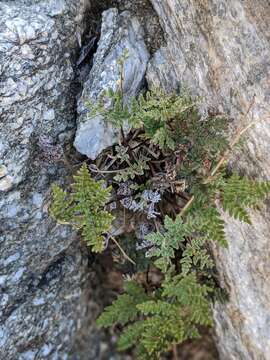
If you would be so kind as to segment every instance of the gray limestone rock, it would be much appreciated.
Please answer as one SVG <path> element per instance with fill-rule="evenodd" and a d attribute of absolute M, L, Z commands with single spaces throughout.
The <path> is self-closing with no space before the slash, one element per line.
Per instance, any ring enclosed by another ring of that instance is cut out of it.
<path fill-rule="evenodd" d="M 119 131 L 113 128 L 111 124 L 105 122 L 101 116 L 91 117 L 89 114 L 89 110 L 85 105 L 87 101 L 95 102 L 103 91 L 109 88 L 116 90 L 120 75 L 119 66 L 117 62 L 123 55 L 125 50 L 128 50 L 128 58 L 125 62 L 123 73 L 123 89 L 126 99 L 136 95 L 140 89 L 143 81 L 149 57 L 149 54 L 143 39 L 143 32 L 138 20 L 127 11 L 118 14 L 117 9 L 111 9 L 103 13 L 102 30 L 97 52 L 94 58 L 94 64 L 89 75 L 87 80 L 84 85 L 82 96 L 78 104 L 78 126 L 74 145 L 78 151 L 92 159 L 96 158 L 102 150 L 116 142 L 119 135 Z"/>
<path fill-rule="evenodd" d="M 167 41 L 167 46 L 159 50 L 152 59 L 148 67 L 147 78 L 150 84 L 161 86 L 168 90 L 186 85 L 194 95 L 200 95 L 205 103 L 205 108 L 213 108 L 225 112 L 235 120 L 235 126 L 243 126 L 252 120 L 261 119 L 249 132 L 247 141 L 242 151 L 235 155 L 232 166 L 258 179 L 270 179 L 270 122 L 270 106 L 270 4 L 268 0 L 254 1 L 224 0 L 150 0 L 159 16 Z M 215 311 L 216 329 L 221 357 L 222 359 L 245 360 L 270 360 L 270 278 L 269 273 L 270 243 L 269 239 L 270 227 L 269 204 L 266 204 L 260 213 L 252 213 L 253 226 L 244 225 L 227 217 L 227 231 L 229 239 L 229 249 L 214 248 L 217 264 L 222 282 L 227 289 L 231 299 L 225 306 L 217 305 Z"/>
<path fill-rule="evenodd" d="M 50 186 L 55 180 L 66 178 L 67 174 L 63 159 L 64 139 L 75 127 L 75 97 L 72 84 L 74 79 L 73 65 L 78 48 L 77 38 L 82 34 L 81 25 L 85 8 L 84 3 L 76 0 L 18 1 L 0 1 L 0 254 L 0 358 L 8 360 L 55 359 L 67 359 L 81 325 L 81 319 L 87 306 L 85 291 L 87 280 L 87 255 L 83 253 L 74 233 L 67 227 L 58 226 L 49 216 L 48 209 Z M 95 354 L 90 358 L 98 358 Z"/>

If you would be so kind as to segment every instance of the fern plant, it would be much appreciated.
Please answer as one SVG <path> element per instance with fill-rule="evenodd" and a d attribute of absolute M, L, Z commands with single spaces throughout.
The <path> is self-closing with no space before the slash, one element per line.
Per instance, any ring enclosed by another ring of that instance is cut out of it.
<path fill-rule="evenodd" d="M 165 194 L 180 193 L 172 185 L 184 181 L 185 186 L 179 191 L 189 200 L 177 216 L 169 217 L 163 209 L 164 218 L 160 219 L 159 231 L 148 234 L 145 239 L 148 246 L 147 257 L 153 259 L 153 264 L 164 273 L 164 280 L 158 289 L 153 290 L 145 289 L 146 299 L 131 303 L 126 301 L 131 298 L 123 293 L 101 316 L 98 321 L 99 326 L 108 326 L 121 323 L 124 328 L 119 340 L 119 349 L 125 350 L 135 346 L 138 359 L 159 359 L 162 353 L 184 340 L 199 337 L 199 326 L 210 326 L 212 322 L 211 317 L 211 302 L 218 291 L 211 279 L 214 269 L 214 263 L 208 250 L 208 242 L 215 241 L 222 246 L 227 246 L 223 220 L 219 210 L 218 204 L 232 216 L 242 221 L 251 223 L 247 211 L 250 206 L 254 208 L 270 193 L 270 183 L 252 181 L 234 174 L 228 174 L 220 160 L 229 147 L 228 141 L 224 135 L 226 125 L 224 117 L 214 116 L 201 120 L 196 105 L 188 96 L 179 97 L 175 94 L 167 95 L 159 90 L 153 90 L 133 101 L 129 109 L 124 107 L 124 112 L 128 111 L 128 116 L 122 116 L 136 129 L 135 134 L 139 134 L 139 139 L 134 138 L 133 133 L 128 137 L 123 139 L 126 147 L 126 163 L 130 172 L 134 174 L 131 178 L 137 180 L 137 184 L 144 180 L 146 184 L 154 184 L 155 189 L 160 188 Z M 131 164 L 136 164 L 138 155 L 149 156 L 141 173 L 135 175 Z M 157 176 L 159 183 L 154 182 L 156 163 L 165 158 L 174 164 L 170 168 L 165 160 L 165 168 L 159 168 L 159 175 L 162 171 L 165 176 Z M 129 307 L 130 317 L 126 323 L 120 322 L 124 307 Z M 152 150 L 145 153 L 140 141 Z M 115 179 L 125 181 L 120 172 Z M 169 190 L 167 185 L 162 185 L 162 179 L 170 183 Z M 123 126 L 121 115 L 116 125 Z M 137 152 L 133 153 L 132 149 L 135 142 Z M 121 96 L 118 92 L 118 104 Z M 130 146 L 129 139 L 133 142 Z"/>
<path fill-rule="evenodd" d="M 212 326 L 211 303 L 219 293 L 215 288 L 211 279 L 214 263 L 205 245 L 211 240 L 216 241 L 222 246 L 227 246 L 224 229 L 224 223 L 218 210 L 213 203 L 198 209 L 195 202 L 186 215 L 178 216 L 174 220 L 166 216 L 161 230 L 146 236 L 146 240 L 152 244 L 148 256 L 154 259 L 154 265 L 164 273 L 164 279 L 159 290 L 148 291 L 137 284 L 140 290 L 136 298 L 130 291 L 119 296 L 115 302 L 105 310 L 98 320 L 98 325 L 106 327 L 121 324 L 124 328 L 118 342 L 118 350 L 126 350 L 135 347 L 136 359 L 160 359 L 161 355 L 170 349 L 173 345 L 178 344 L 188 339 L 195 339 L 200 336 L 200 326 Z M 243 200 L 242 207 L 235 206 L 230 214 L 236 218 L 250 223 L 249 218 L 241 216 L 247 204 L 256 207 L 270 191 L 270 182 L 259 183 L 234 176 L 224 180 L 223 185 L 216 194 L 222 194 L 222 203 L 225 210 L 224 202 L 228 201 L 228 196 L 232 196 L 230 203 L 234 201 L 238 204 L 239 199 L 248 187 L 249 193 Z"/>
<path fill-rule="evenodd" d="M 126 253 L 120 236 L 116 241 L 111 232 L 113 217 L 108 211 L 109 207 L 113 208 L 115 213 L 124 214 L 124 223 L 136 224 L 144 219 L 145 228 L 150 227 L 151 231 L 142 231 L 140 249 L 145 254 L 145 262 L 159 272 L 160 282 L 153 284 L 147 273 L 145 284 L 136 278 L 124 284 L 124 292 L 99 316 L 98 325 L 102 327 L 117 326 L 121 333 L 118 344 L 119 350 L 136 349 L 136 359 L 159 359 L 163 353 L 187 339 L 198 338 L 201 326 L 211 326 L 211 304 L 220 290 L 216 288 L 214 263 L 209 250 L 209 244 L 213 241 L 224 247 L 228 246 L 224 228 L 225 224 L 220 212 L 221 208 L 232 217 L 250 224 L 249 208 L 256 209 L 270 192 L 270 182 L 257 182 L 227 171 L 225 165 L 228 152 L 232 147 L 226 136 L 227 123 L 225 117 L 219 114 L 200 117 L 197 105 L 198 99 L 194 100 L 187 94 L 167 94 L 159 89 L 153 89 L 125 103 L 121 84 L 123 80 L 120 70 L 120 85 L 118 91 L 106 90 L 96 105 L 91 104 L 91 115 L 102 114 L 104 119 L 120 129 L 121 137 L 119 143 L 105 150 L 90 167 L 90 173 L 86 165 L 80 169 L 69 192 L 54 185 L 51 213 L 61 223 L 67 223 L 80 230 L 84 239 L 94 252 L 101 252 L 104 248 L 104 238 L 113 240 L 123 257 L 134 265 L 131 254 Z M 105 188 L 105 183 L 94 179 L 101 174 L 110 187 Z"/>
<path fill-rule="evenodd" d="M 195 272 L 185 276 L 179 275 L 168 279 L 164 282 L 161 290 L 148 295 L 141 286 L 133 282 L 126 283 L 126 289 L 127 293 L 119 296 L 117 300 L 109 307 L 105 311 L 99 318 L 97 322 L 99 326 L 107 327 L 117 324 L 125 325 L 129 323 L 123 332 L 119 339 L 118 346 L 120 350 L 126 350 L 134 346 L 136 347 L 136 358 L 141 359 L 159 359 L 161 354 L 169 349 L 171 345 L 180 343 L 187 339 L 199 337 L 198 326 L 208 326 L 212 324 L 211 313 L 208 297 L 213 290 L 206 285 L 202 285 L 197 281 Z M 130 287 L 136 289 L 135 293 L 130 291 Z"/>
<path fill-rule="evenodd" d="M 104 209 L 105 206 L 110 196 L 110 188 L 104 188 L 104 182 L 100 181 L 96 181 L 91 177 L 86 164 L 85 163 L 74 177 L 74 182 L 71 186 L 71 191 L 69 192 L 63 190 L 55 184 L 52 189 L 53 196 L 53 200 L 51 208 L 51 215 L 60 223 L 65 224 L 69 224 L 76 229 L 80 230 L 83 238 L 92 251 L 97 252 L 101 252 L 104 248 L 104 236 L 110 229 L 113 218 L 111 214 Z"/>

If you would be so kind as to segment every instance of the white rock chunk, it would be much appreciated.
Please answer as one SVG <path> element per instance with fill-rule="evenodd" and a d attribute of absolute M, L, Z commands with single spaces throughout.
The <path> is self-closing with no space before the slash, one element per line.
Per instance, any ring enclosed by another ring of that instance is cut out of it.
<path fill-rule="evenodd" d="M 111 9 L 103 13 L 102 30 L 97 52 L 94 58 L 94 63 L 87 80 L 84 85 L 82 96 L 78 104 L 78 127 L 75 140 L 74 145 L 78 151 L 92 159 L 95 159 L 100 154 L 102 150 L 116 142 L 119 136 L 119 132 L 103 120 L 101 116 L 92 117 L 89 115 L 90 109 L 85 106 L 87 101 L 96 102 L 102 92 L 108 88 L 117 89 L 117 83 L 120 77 L 119 65 L 117 63 L 126 50 L 128 51 L 128 58 L 125 62 L 123 73 L 124 80 L 123 85 L 124 94 L 126 99 L 135 96 L 141 88 L 149 59 L 149 54 L 143 39 L 143 32 L 140 25 L 135 17 L 132 17 L 130 13 L 126 11 L 118 15 L 117 9 Z"/>

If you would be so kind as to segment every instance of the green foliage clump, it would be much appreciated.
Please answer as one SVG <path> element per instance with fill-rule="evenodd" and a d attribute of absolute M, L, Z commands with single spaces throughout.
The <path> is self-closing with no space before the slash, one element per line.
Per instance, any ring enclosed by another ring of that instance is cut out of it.
<path fill-rule="evenodd" d="M 207 145 L 207 154 L 214 157 L 228 145 L 225 137 L 221 136 L 217 139 L 216 134 L 223 131 L 226 124 L 225 117 L 214 117 L 202 120 L 197 108 L 197 103 L 186 93 L 179 95 L 175 93 L 168 94 L 162 89 L 155 88 L 131 100 L 129 105 L 124 103 L 121 90 L 114 91 L 110 89 L 104 92 L 96 105 L 91 104 L 91 115 L 101 114 L 103 118 L 118 128 L 125 128 L 128 124 L 131 129 L 143 129 L 143 133 L 142 137 L 148 139 L 162 150 L 167 149 L 174 150 L 178 144 L 189 146 L 192 144 L 192 150 L 189 155 L 192 162 L 197 157 L 205 144 Z M 108 108 L 104 106 L 109 100 L 113 105 Z M 199 138 L 198 134 L 202 135 Z"/>
<path fill-rule="evenodd" d="M 146 239 L 150 241 L 154 245 L 149 256 L 156 258 L 155 263 L 156 266 L 165 273 L 170 269 L 173 264 L 172 261 L 175 256 L 175 251 L 180 249 L 183 250 L 185 246 L 186 239 L 192 235 L 193 230 L 189 223 L 184 223 L 182 219 L 178 217 L 174 220 L 167 216 L 166 215 L 164 223 L 164 227 L 162 228 L 162 232 L 157 232 L 147 235 Z"/>
<path fill-rule="evenodd" d="M 257 208 L 260 202 L 266 198 L 270 191 L 270 182 L 268 181 L 260 182 L 239 177 L 237 174 L 233 174 L 226 182 L 221 190 L 222 206 L 224 210 L 228 212 L 231 216 L 241 221 L 251 224 L 251 220 L 247 211 L 247 208 Z"/>
<path fill-rule="evenodd" d="M 105 206 L 110 196 L 111 188 L 104 188 L 104 182 L 100 181 L 96 181 L 91 177 L 86 164 L 85 163 L 74 177 L 74 182 L 71 186 L 71 191 L 69 192 L 63 190 L 55 184 L 52 189 L 53 197 L 52 205 L 50 210 L 53 217 L 60 223 L 72 225 L 75 229 L 81 230 L 82 236 L 86 243 L 90 246 L 92 251 L 97 252 L 101 252 L 104 248 L 104 236 L 110 229 L 113 218 L 111 214 L 104 209 Z"/>
<path fill-rule="evenodd" d="M 180 343 L 187 339 L 199 337 L 198 326 L 208 326 L 212 324 L 211 312 L 208 297 L 213 290 L 206 285 L 202 285 L 198 282 L 194 273 L 192 273 L 186 276 L 180 275 L 167 279 L 163 284 L 161 291 L 157 291 L 148 296 L 142 287 L 133 282 L 126 283 L 126 288 L 127 286 L 137 287 L 138 291 L 133 295 L 128 288 L 127 293 L 120 295 L 113 305 L 109 306 L 100 317 L 97 322 L 99 326 L 110 326 L 118 324 L 129 324 L 125 329 L 120 337 L 118 344 L 120 350 L 126 350 L 136 345 L 137 359 L 159 359 L 159 356 L 170 348 L 172 344 Z M 125 315 L 129 311 L 128 316 Z"/>
<path fill-rule="evenodd" d="M 133 99 L 127 104 L 123 95 L 121 74 L 120 89 L 114 92 L 110 89 L 103 94 L 96 105 L 91 104 L 91 115 L 100 114 L 120 130 L 121 136 L 119 143 L 104 151 L 90 168 L 92 174 L 102 175 L 111 187 L 105 188 L 103 183 L 92 178 L 85 164 L 77 174 L 69 193 L 54 185 L 51 213 L 60 223 L 67 223 L 80 230 L 85 240 L 96 253 L 104 250 L 104 235 L 114 240 L 124 258 L 135 264 L 125 252 L 120 238 L 116 241 L 109 232 L 113 218 L 107 209 L 109 205 L 129 216 L 130 223 L 147 219 L 141 230 L 139 249 L 144 252 L 146 268 L 154 267 L 161 277 L 159 283 L 153 285 L 146 270 L 147 282 L 141 283 L 137 278 L 124 284 L 124 291 L 98 318 L 98 326 L 108 327 L 116 325 L 121 331 L 118 344 L 120 351 L 135 348 L 137 359 L 160 359 L 162 354 L 183 341 L 199 337 L 201 326 L 212 326 L 211 304 L 220 292 L 216 285 L 214 264 L 208 245 L 213 241 L 224 247 L 228 246 L 220 208 L 238 220 L 251 224 L 248 208 L 256 209 L 270 192 L 270 182 L 259 182 L 227 172 L 225 165 L 226 155 L 232 149 L 226 136 L 227 121 L 224 116 L 209 114 L 202 118 L 199 113 L 197 102 L 185 93 L 180 95 L 176 93 L 168 94 L 159 89 L 154 89 Z"/>
<path fill-rule="evenodd" d="M 122 325 L 126 324 L 130 321 L 134 321 L 137 317 L 139 313 L 139 308 L 138 310 L 137 305 L 143 303 L 149 299 L 145 292 L 143 288 L 137 282 L 127 281 L 124 286 L 125 293 L 118 297 L 118 299 L 111 305 L 107 307 L 103 313 L 99 318 L 97 322 L 99 326 L 109 327 L 113 324 L 118 323 Z"/>
<path fill-rule="evenodd" d="M 201 221 L 189 215 L 184 223 L 183 219 L 179 216 L 174 220 L 168 217 L 165 218 L 164 227 L 161 232 L 151 233 L 146 238 L 153 244 L 153 248 L 149 256 L 156 259 L 154 263 L 165 275 L 175 264 L 176 257 L 175 256 L 175 251 L 181 250 L 181 258 L 180 262 L 182 274 L 186 275 L 192 270 L 198 269 L 202 272 L 206 268 L 211 269 L 213 266 L 213 261 L 205 248 L 205 244 L 209 239 L 206 232 L 203 232 L 204 226 Z"/>
<path fill-rule="evenodd" d="M 174 203 L 173 215 L 160 203 L 159 208 L 163 216 L 156 218 L 160 229 L 145 236 L 145 241 L 152 244 L 145 255 L 153 261 L 153 265 L 163 273 L 164 278 L 158 289 L 145 288 L 145 293 L 141 292 L 141 298 L 134 300 L 128 292 L 120 296 L 101 316 L 98 321 L 99 326 L 108 326 L 118 324 L 123 325 L 123 332 L 119 339 L 119 349 L 125 350 L 135 346 L 138 359 L 159 359 L 161 355 L 174 345 L 189 339 L 198 337 L 200 326 L 211 326 L 211 302 L 219 292 L 213 280 L 214 270 L 214 263 L 209 252 L 209 242 L 215 241 L 224 247 L 228 246 L 224 228 L 225 224 L 220 212 L 220 207 L 237 219 L 250 223 L 250 219 L 246 209 L 255 207 L 270 193 L 270 182 L 259 183 L 227 172 L 221 159 L 230 146 L 225 136 L 226 122 L 224 117 L 212 115 L 202 120 L 195 103 L 188 95 L 166 94 L 160 90 L 155 89 L 132 100 L 130 107 L 123 105 L 120 92 L 109 92 L 112 103 L 110 110 L 105 110 L 108 121 L 112 120 L 113 124 L 123 129 L 126 120 L 132 129 L 127 137 L 123 135 L 121 152 L 117 147 L 114 165 L 119 171 L 114 180 L 122 181 L 132 180 L 134 189 L 144 189 L 149 187 L 162 193 L 168 206 L 171 198 Z M 178 196 L 187 198 L 185 207 L 178 209 L 175 203 Z M 137 172 L 139 160 L 144 162 Z M 121 321 L 124 315 L 126 322 Z M 125 317 L 127 310 L 129 315 Z"/>

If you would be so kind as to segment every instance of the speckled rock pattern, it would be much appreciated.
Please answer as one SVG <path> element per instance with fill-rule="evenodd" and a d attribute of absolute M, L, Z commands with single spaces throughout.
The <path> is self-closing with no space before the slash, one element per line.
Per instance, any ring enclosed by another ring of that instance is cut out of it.
<path fill-rule="evenodd" d="M 227 0 L 150 0 L 158 14 L 166 37 L 167 45 L 156 53 L 149 65 L 147 77 L 150 84 L 160 85 L 168 89 L 187 86 L 193 94 L 202 96 L 207 107 L 226 112 L 235 122 L 236 127 L 257 119 L 269 119 L 259 123 L 250 130 L 248 139 L 240 154 L 236 155 L 231 165 L 258 179 L 270 178 L 270 118 L 269 114 L 270 92 L 270 4 L 268 0 L 253 1 Z M 215 315 L 220 354 L 222 359 L 241 360 L 270 360 L 270 275 L 269 271 L 270 251 L 270 224 L 269 205 L 265 204 L 260 213 L 252 214 L 253 226 L 245 225 L 227 218 L 227 231 L 229 238 L 229 250 L 214 249 L 218 267 L 223 285 L 227 288 L 231 301 L 224 306 L 216 306 Z M 254 99 L 254 103 L 246 117 L 248 110 Z"/>
<path fill-rule="evenodd" d="M 67 174 L 64 164 L 63 149 L 73 130 L 75 115 L 74 97 L 72 84 L 74 77 L 73 65 L 78 46 L 84 9 L 83 2 L 75 0 L 25 1 L 0 1 L 0 254 L 0 358 L 8 360 L 55 359 L 67 359 L 76 334 L 80 326 L 80 316 L 84 316 L 85 303 L 84 286 L 86 282 L 87 256 L 83 255 L 78 240 L 69 228 L 56 225 L 48 215 L 48 206 L 50 186 L 54 180 L 66 178 Z M 98 358 L 95 353 L 89 360 Z"/>
<path fill-rule="evenodd" d="M 119 88 L 120 72 L 120 68 L 118 61 L 127 49 L 128 57 L 124 64 L 123 75 L 123 89 L 126 99 L 136 95 L 141 88 L 144 78 L 148 61 L 150 56 L 146 47 L 143 37 L 143 30 L 135 16 L 131 16 L 131 12 L 125 11 L 119 14 L 117 9 L 111 9 L 104 12 L 102 21 L 101 38 L 99 42 L 98 49 L 94 57 L 94 64 L 91 70 L 88 78 L 84 85 L 82 96 L 78 104 L 78 126 L 74 145 L 78 151 L 92 159 L 96 158 L 102 150 L 116 142 L 119 135 L 119 131 L 113 128 L 111 124 L 105 122 L 100 115 L 93 117 L 86 105 L 90 101 L 94 104 L 103 91 L 109 88 L 115 90 Z"/>

